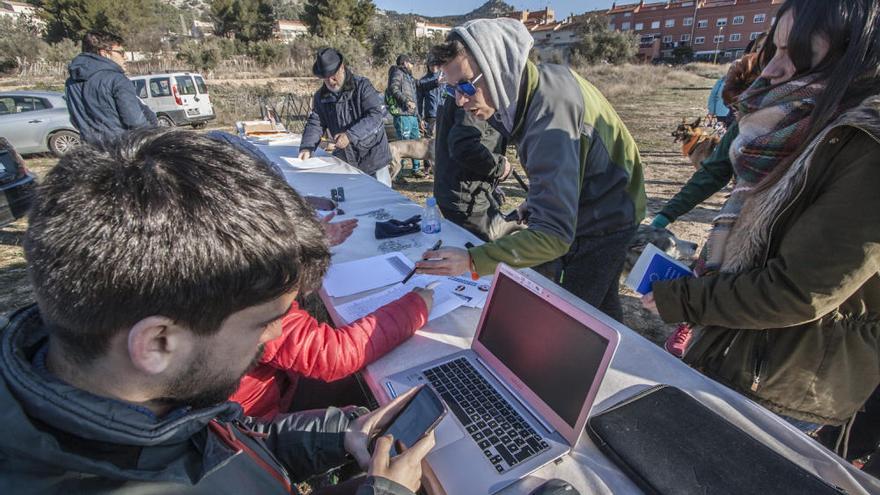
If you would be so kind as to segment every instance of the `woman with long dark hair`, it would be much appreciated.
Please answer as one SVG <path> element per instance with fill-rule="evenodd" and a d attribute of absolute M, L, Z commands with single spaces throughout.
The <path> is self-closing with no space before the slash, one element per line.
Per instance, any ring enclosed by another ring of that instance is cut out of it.
<path fill-rule="evenodd" d="M 787 0 L 781 7 L 762 53 L 762 76 L 738 99 L 740 133 L 730 149 L 738 184 L 715 221 L 703 257 L 707 274 L 700 277 L 655 283 L 643 304 L 669 322 L 689 322 L 702 328 L 683 357 L 687 363 L 764 405 L 807 433 L 816 434 L 824 425 L 842 425 L 851 420 L 880 381 L 880 126 L 880 8 L 875 0 Z"/>

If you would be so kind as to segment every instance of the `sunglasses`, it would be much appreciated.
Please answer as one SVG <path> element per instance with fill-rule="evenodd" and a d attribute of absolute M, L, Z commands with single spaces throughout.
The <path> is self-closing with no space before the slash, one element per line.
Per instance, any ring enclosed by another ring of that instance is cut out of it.
<path fill-rule="evenodd" d="M 455 97 L 457 92 L 459 92 L 467 96 L 471 97 L 475 95 L 477 91 L 477 89 L 474 84 L 482 78 L 483 74 L 481 73 L 471 81 L 465 80 L 460 81 L 454 85 L 450 84 L 446 84 L 444 88 L 447 94 L 452 97 Z"/>

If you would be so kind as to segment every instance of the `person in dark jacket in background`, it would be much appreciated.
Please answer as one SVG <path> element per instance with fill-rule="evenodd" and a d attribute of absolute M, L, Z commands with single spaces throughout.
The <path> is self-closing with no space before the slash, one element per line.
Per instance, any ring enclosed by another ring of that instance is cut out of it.
<path fill-rule="evenodd" d="M 492 192 L 496 186 L 510 175 L 512 168 L 505 155 L 507 140 L 486 122 L 478 119 L 455 104 L 454 98 L 447 98 L 440 108 L 437 124 L 437 133 L 435 145 L 435 160 L 434 196 L 444 217 L 468 230 L 485 241 L 493 241 L 525 226 L 513 221 L 506 221 Z"/>
<path fill-rule="evenodd" d="M 383 120 L 386 112 L 382 97 L 367 78 L 353 74 L 345 65 L 342 54 L 332 48 L 324 48 L 317 53 L 313 69 L 314 75 L 323 79 L 323 85 L 314 95 L 312 109 L 302 136 L 299 159 L 308 159 L 313 154 L 325 132 L 329 131 L 335 145 L 334 155 L 375 178 L 387 186 L 391 186 L 390 168 L 391 154 L 384 128 Z"/>
<path fill-rule="evenodd" d="M 244 416 L 239 405 L 226 400 L 263 352 L 263 345 L 281 335 L 281 321 L 298 294 L 316 289 L 329 262 L 327 240 L 313 210 L 267 163 L 225 141 L 186 131 L 136 130 L 109 144 L 85 145 L 67 153 L 45 178 L 31 214 L 23 245 L 37 304 L 17 311 L 0 330 L 0 403 L 6 432 L 0 438 L 0 494 L 51 493 L 297 494 L 294 483 L 343 463 L 350 454 L 369 475 L 349 481 L 347 493 L 362 495 L 412 495 L 419 487 L 421 461 L 433 445 L 432 434 L 390 460 L 391 437 L 377 438 L 372 456 L 367 445 L 405 403 L 399 400 L 370 413 L 361 408 L 331 409 L 279 415 L 267 423 Z M 95 233 L 113 232 L 95 243 Z"/>
<path fill-rule="evenodd" d="M 89 32 L 82 38 L 82 53 L 73 59 L 68 68 L 69 76 L 65 84 L 65 94 L 72 124 L 79 130 L 83 142 L 94 144 L 103 140 L 114 139 L 125 131 L 145 127 L 155 127 L 159 124 L 155 114 L 140 101 L 131 82 L 125 75 L 125 61 L 122 37 L 104 32 Z"/>
<path fill-rule="evenodd" d="M 429 61 L 426 74 L 417 82 L 418 104 L 419 113 L 424 123 L 425 136 L 431 138 L 435 135 L 435 127 L 439 109 L 444 99 L 444 92 L 439 83 L 440 72 L 438 66 L 434 65 Z"/>
<path fill-rule="evenodd" d="M 412 73 L 414 65 L 410 56 L 403 53 L 397 57 L 396 64 L 389 69 L 388 85 L 386 91 L 386 101 L 389 111 L 392 115 L 397 138 L 403 140 L 421 139 L 419 120 L 418 93 L 415 79 Z M 423 177 L 420 160 L 412 159 L 412 172 L 414 177 Z"/>

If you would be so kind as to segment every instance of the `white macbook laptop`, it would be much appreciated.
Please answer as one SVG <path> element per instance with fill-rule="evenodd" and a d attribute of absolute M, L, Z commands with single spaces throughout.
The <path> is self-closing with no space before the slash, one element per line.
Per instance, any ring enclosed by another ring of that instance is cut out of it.
<path fill-rule="evenodd" d="M 436 446 L 428 456 L 432 470 L 450 495 L 492 494 L 569 452 L 581 436 L 599 387 L 619 342 L 619 334 L 594 313 L 576 307 L 521 273 L 505 265 L 499 265 L 484 309 L 471 348 L 391 376 L 383 383 L 392 398 L 414 386 L 427 383 L 434 388 L 447 404 L 450 412 L 436 430 Z"/>

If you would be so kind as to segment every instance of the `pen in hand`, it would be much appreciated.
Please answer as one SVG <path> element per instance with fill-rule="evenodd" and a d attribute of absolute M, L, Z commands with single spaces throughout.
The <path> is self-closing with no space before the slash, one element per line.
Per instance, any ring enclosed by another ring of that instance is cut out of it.
<path fill-rule="evenodd" d="M 406 284 L 409 280 L 416 272 L 417 269 L 418 268 L 414 267 L 407 276 L 403 279 L 402 284 Z M 434 251 L 438 249 L 442 246 L 442 240 L 443 239 L 439 240 L 434 244 L 430 250 Z"/>

